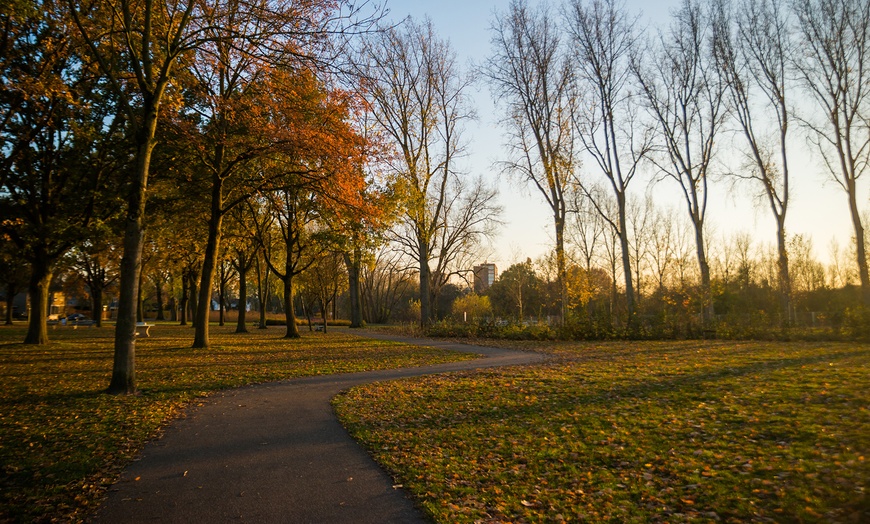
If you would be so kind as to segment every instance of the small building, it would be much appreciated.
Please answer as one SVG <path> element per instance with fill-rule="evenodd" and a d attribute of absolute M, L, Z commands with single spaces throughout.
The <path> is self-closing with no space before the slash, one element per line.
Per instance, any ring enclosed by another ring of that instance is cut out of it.
<path fill-rule="evenodd" d="M 474 276 L 474 292 L 480 294 L 485 293 L 495 281 L 497 277 L 497 268 L 495 264 L 487 263 L 486 262 L 480 265 L 474 266 L 473 270 Z"/>

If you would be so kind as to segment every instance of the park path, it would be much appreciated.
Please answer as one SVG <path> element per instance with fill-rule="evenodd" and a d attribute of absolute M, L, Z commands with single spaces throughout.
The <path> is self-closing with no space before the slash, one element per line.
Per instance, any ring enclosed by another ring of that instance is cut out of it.
<path fill-rule="evenodd" d="M 413 339 L 363 331 L 363 337 L 394 340 L 483 355 L 481 359 L 423 367 L 311 377 L 234 389 L 214 395 L 170 425 L 161 438 L 146 445 L 139 458 L 126 469 L 93 520 L 105 523 L 174 522 L 216 524 L 226 522 L 275 523 L 421 523 L 426 521 L 402 489 L 394 489 L 392 480 L 346 432 L 334 415 L 330 402 L 336 394 L 350 387 L 371 382 L 449 372 L 542 362 L 545 357 L 539 354 L 426 339 Z"/>

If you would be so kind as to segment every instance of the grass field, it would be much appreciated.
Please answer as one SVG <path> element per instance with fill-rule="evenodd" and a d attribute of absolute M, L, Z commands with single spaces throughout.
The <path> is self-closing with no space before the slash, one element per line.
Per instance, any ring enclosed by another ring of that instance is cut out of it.
<path fill-rule="evenodd" d="M 153 438 L 190 403 L 220 389 L 302 376 L 423 365 L 473 357 L 433 349 L 359 338 L 335 333 L 311 334 L 304 330 L 302 340 L 282 340 L 283 328 L 258 329 L 247 335 L 231 334 L 235 327 L 211 328 L 212 349 L 191 350 L 192 328 L 161 324 L 151 329 L 151 337 L 137 341 L 137 378 L 141 396 L 116 397 L 103 394 L 111 376 L 113 327 L 78 329 L 63 326 L 49 331 L 52 342 L 44 347 L 22 345 L 25 326 L 0 327 L 0 522 L 82 521 L 144 443 Z"/>
<path fill-rule="evenodd" d="M 437 522 L 870 522 L 870 501 L 867 490 L 870 479 L 870 345 L 695 342 L 555 344 L 546 349 L 558 358 L 549 365 L 414 379 L 357 387 L 333 401 L 345 424 L 415 497 L 422 508 Z"/>

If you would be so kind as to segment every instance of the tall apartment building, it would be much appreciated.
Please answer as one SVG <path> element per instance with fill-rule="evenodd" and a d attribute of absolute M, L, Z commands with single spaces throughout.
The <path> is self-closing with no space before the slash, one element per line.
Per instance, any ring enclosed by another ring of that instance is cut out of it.
<path fill-rule="evenodd" d="M 497 277 L 497 268 L 495 264 L 488 263 L 484 263 L 480 265 L 474 266 L 473 270 L 474 276 L 474 291 L 479 294 L 484 293 L 493 284 Z"/>

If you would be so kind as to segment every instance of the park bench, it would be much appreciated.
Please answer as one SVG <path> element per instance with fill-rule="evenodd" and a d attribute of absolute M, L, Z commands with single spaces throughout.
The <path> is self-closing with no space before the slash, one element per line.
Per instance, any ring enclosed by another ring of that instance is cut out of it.
<path fill-rule="evenodd" d="M 94 325 L 96 321 L 92 320 L 79 320 L 81 321 L 71 322 L 66 325 L 72 326 L 73 330 L 80 326 L 83 327 L 90 327 Z"/>
<path fill-rule="evenodd" d="M 144 322 L 137 322 L 136 325 L 136 329 L 137 329 L 136 333 L 137 337 L 140 333 L 139 330 L 144 328 L 145 336 L 150 338 L 150 328 L 155 326 L 153 324 L 149 324 Z"/>

